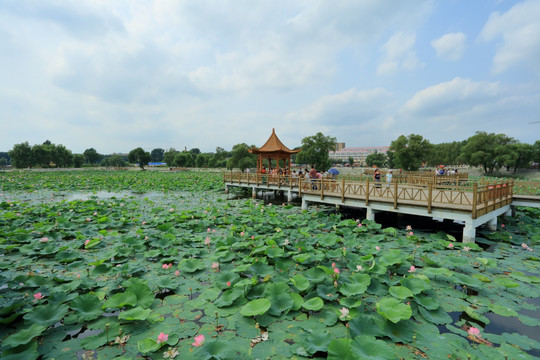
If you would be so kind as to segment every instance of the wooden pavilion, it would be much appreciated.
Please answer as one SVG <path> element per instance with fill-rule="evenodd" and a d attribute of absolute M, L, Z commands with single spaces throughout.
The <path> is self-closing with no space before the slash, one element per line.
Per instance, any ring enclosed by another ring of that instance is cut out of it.
<path fill-rule="evenodd" d="M 280 161 L 283 161 L 283 167 L 282 169 L 286 171 L 286 174 L 290 174 L 290 158 L 292 154 L 296 154 L 302 149 L 292 150 L 285 146 L 279 139 L 275 133 L 275 129 L 273 129 L 270 137 L 262 147 L 249 149 L 247 150 L 250 152 L 257 155 L 257 173 L 262 173 L 263 168 L 266 166 L 267 172 L 273 167 L 272 160 L 275 160 L 275 168 L 279 169 L 280 165 Z M 265 160 L 267 161 L 265 166 Z"/>

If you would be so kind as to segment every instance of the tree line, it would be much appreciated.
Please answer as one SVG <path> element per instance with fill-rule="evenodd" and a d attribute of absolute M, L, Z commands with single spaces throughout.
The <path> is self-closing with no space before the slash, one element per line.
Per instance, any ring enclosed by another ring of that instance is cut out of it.
<path fill-rule="evenodd" d="M 515 139 L 504 134 L 497 134 L 480 131 L 466 140 L 437 144 L 432 144 L 420 135 L 413 134 L 400 136 L 391 143 L 389 150 L 386 154 L 372 154 L 365 159 L 368 166 L 376 165 L 407 170 L 417 170 L 423 166 L 454 165 L 462 164 L 477 167 L 481 167 L 486 174 L 491 174 L 496 170 L 504 168 L 511 170 L 515 173 L 519 168 L 529 168 L 532 162 L 540 163 L 540 139 L 533 144 L 522 143 Z"/>
<path fill-rule="evenodd" d="M 520 168 L 528 168 L 532 162 L 540 163 L 540 139 L 533 144 L 522 143 L 504 134 L 478 132 L 466 140 L 437 144 L 432 144 L 420 135 L 413 134 L 400 136 L 392 142 L 387 153 L 375 153 L 368 156 L 365 161 L 368 166 L 399 168 L 406 170 L 417 170 L 423 166 L 454 165 L 461 164 L 481 167 L 487 175 L 503 167 L 516 171 Z M 248 150 L 256 146 L 243 143 L 234 145 L 230 152 L 218 146 L 215 152 L 202 153 L 198 148 L 180 151 L 173 148 L 166 150 L 158 148 L 148 152 L 140 147 L 133 149 L 127 154 L 118 154 L 102 155 L 93 148 L 86 149 L 83 154 L 74 154 L 64 146 L 54 144 L 47 140 L 43 143 L 30 146 L 28 142 L 17 144 L 8 153 L 0 153 L 0 166 L 11 165 L 17 168 L 81 167 L 86 166 L 125 167 L 130 163 L 139 165 L 143 170 L 150 162 L 163 163 L 170 167 L 183 167 L 243 169 L 256 167 L 257 157 Z M 336 147 L 336 138 L 319 133 L 303 138 L 301 146 L 302 151 L 292 156 L 292 163 L 314 165 L 320 172 L 329 169 L 333 164 L 328 154 Z"/>

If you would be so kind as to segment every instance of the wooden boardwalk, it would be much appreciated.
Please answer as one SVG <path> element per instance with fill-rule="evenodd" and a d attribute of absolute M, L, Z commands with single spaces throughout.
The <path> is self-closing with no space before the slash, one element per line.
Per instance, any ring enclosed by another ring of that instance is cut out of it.
<path fill-rule="evenodd" d="M 226 171 L 223 178 L 227 190 L 231 186 L 252 188 L 255 195 L 256 189 L 265 189 L 277 191 L 287 191 L 289 200 L 295 192 L 302 200 L 303 209 L 314 202 L 365 208 L 369 219 L 374 219 L 375 212 L 388 211 L 441 218 L 448 218 L 465 222 L 464 241 L 474 241 L 475 231 L 477 226 L 487 223 L 490 228 L 496 227 L 496 216 L 506 213 L 510 214 L 512 202 L 526 200 L 525 206 L 540 206 L 540 183 L 518 183 L 511 180 L 483 183 L 470 183 L 461 177 L 442 185 L 432 181 L 411 183 L 395 181 L 391 183 L 375 183 L 369 180 L 363 181 L 324 179 L 312 180 L 290 176 L 277 176 Z M 526 188 L 525 195 L 514 195 L 514 189 L 523 194 Z"/>

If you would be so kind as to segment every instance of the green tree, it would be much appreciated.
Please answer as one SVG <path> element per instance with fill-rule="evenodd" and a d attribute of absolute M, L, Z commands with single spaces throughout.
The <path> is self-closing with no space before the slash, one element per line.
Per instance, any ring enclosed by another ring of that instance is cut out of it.
<path fill-rule="evenodd" d="M 461 153 L 462 147 L 466 144 L 466 140 L 458 142 L 436 144 L 432 146 L 432 150 L 429 157 L 428 161 L 429 165 L 433 166 L 442 165 L 454 165 L 460 163 L 459 158 Z"/>
<path fill-rule="evenodd" d="M 227 158 L 229 157 L 229 152 L 225 150 L 221 147 L 216 147 L 216 151 L 210 159 L 209 158 L 208 166 L 214 168 L 219 168 L 226 167 Z"/>
<path fill-rule="evenodd" d="M 423 139 L 421 135 L 411 134 L 406 137 L 402 135 L 392 142 L 389 150 L 393 152 L 393 165 L 406 170 L 414 171 L 419 169 L 422 164 L 426 162 L 429 157 L 430 151 L 432 146 L 427 139 Z"/>
<path fill-rule="evenodd" d="M 336 137 L 326 136 L 320 132 L 319 132 L 313 136 L 302 138 L 302 151 L 297 154 L 296 161 L 299 164 L 310 164 L 320 171 L 325 171 L 331 167 L 332 163 L 331 159 L 329 157 L 329 152 L 334 150 L 336 146 Z"/>
<path fill-rule="evenodd" d="M 7 166 L 7 158 L 1 157 L 0 158 L 0 167 L 4 167 Z"/>
<path fill-rule="evenodd" d="M 57 167 L 71 167 L 73 164 L 73 155 L 71 151 L 67 149 L 64 145 L 59 144 L 59 145 L 54 146 L 53 144 L 52 159 L 54 163 L 55 163 Z"/>
<path fill-rule="evenodd" d="M 84 151 L 84 155 L 88 164 L 95 164 L 99 163 L 102 157 L 94 148 L 89 148 Z"/>
<path fill-rule="evenodd" d="M 247 168 L 257 167 L 257 156 L 247 150 L 255 146 L 249 146 L 244 143 L 233 145 L 231 153 L 231 157 L 227 161 L 227 169 L 232 169 L 237 168 L 243 170 Z"/>
<path fill-rule="evenodd" d="M 512 154 L 509 150 L 508 145 L 515 144 L 516 140 L 503 134 L 488 133 L 480 131 L 467 139 L 467 143 L 463 146 L 460 158 L 461 161 L 472 166 L 481 166 L 486 174 L 491 174 L 494 170 L 513 162 Z"/>
<path fill-rule="evenodd" d="M 518 168 L 528 168 L 532 160 L 533 156 L 533 146 L 529 144 L 523 143 L 518 143 L 510 145 L 510 150 L 513 154 L 511 162 L 506 165 L 513 167 L 513 173 L 515 174 Z"/>
<path fill-rule="evenodd" d="M 76 168 L 81 168 L 85 160 L 85 158 L 83 154 L 74 154 L 73 157 L 73 166 Z"/>
<path fill-rule="evenodd" d="M 212 154 L 210 153 L 201 153 L 196 156 L 195 163 L 196 167 L 202 168 L 208 166 L 209 159 L 211 158 Z"/>
<path fill-rule="evenodd" d="M 191 153 L 186 151 L 182 151 L 182 152 L 176 154 L 174 158 L 174 164 L 175 166 L 186 167 L 191 167 L 194 165 L 194 161 Z"/>
<path fill-rule="evenodd" d="M 41 166 L 42 168 L 46 168 L 50 167 L 53 160 L 53 156 L 54 146 L 47 142 L 39 145 L 37 144 L 32 147 L 32 151 L 34 160 L 34 164 Z"/>
<path fill-rule="evenodd" d="M 104 157 L 100 164 L 100 166 L 109 167 L 125 167 L 127 166 L 126 162 L 122 156 L 118 155 L 115 154 L 110 156 Z"/>
<path fill-rule="evenodd" d="M 353 157 L 349 157 L 348 159 L 348 163 L 351 168 L 354 164 L 354 159 Z"/>
<path fill-rule="evenodd" d="M 169 148 L 168 150 L 164 152 L 164 156 L 163 161 L 169 166 L 174 166 L 174 161 L 176 154 L 178 154 L 180 152 L 173 148 Z"/>
<path fill-rule="evenodd" d="M 374 165 L 378 167 L 382 167 L 385 166 L 387 159 L 386 155 L 382 153 L 375 152 L 375 153 L 368 155 L 365 160 L 366 164 L 366 165 L 370 167 Z"/>
<path fill-rule="evenodd" d="M 152 162 L 162 162 L 164 158 L 164 149 L 158 148 L 151 150 L 151 154 Z"/>
<path fill-rule="evenodd" d="M 134 163 L 138 163 L 140 168 L 144 171 L 144 166 L 148 165 L 151 159 L 151 157 L 150 153 L 145 151 L 140 147 L 134 149 L 129 152 L 128 157 L 129 162 Z"/>
<path fill-rule="evenodd" d="M 532 146 L 532 161 L 538 163 L 540 163 L 540 140 L 537 140 Z"/>

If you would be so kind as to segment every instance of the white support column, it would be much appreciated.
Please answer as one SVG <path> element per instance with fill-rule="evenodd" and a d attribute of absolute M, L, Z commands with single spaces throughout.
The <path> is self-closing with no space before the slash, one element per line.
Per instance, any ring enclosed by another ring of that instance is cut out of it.
<path fill-rule="evenodd" d="M 462 242 L 465 243 L 474 243 L 475 241 L 476 233 L 476 229 L 473 225 L 472 222 L 466 221 L 465 224 L 463 231 L 463 238 Z"/>
<path fill-rule="evenodd" d="M 257 190 L 256 187 L 252 187 L 252 198 L 255 199 L 256 199 L 257 194 Z"/>
<path fill-rule="evenodd" d="M 372 207 L 367 207 L 367 211 L 366 218 L 368 220 L 375 221 L 375 217 L 376 211 L 371 208 Z"/>
<path fill-rule="evenodd" d="M 496 231 L 497 229 L 497 217 L 494 217 L 494 218 L 488 221 L 487 226 L 490 231 Z"/>
<path fill-rule="evenodd" d="M 307 210 L 308 208 L 308 202 L 304 197 L 302 200 L 302 210 Z"/>
<path fill-rule="evenodd" d="M 287 195 L 287 201 L 290 202 L 292 201 L 292 191 L 290 190 L 288 190 Z"/>
<path fill-rule="evenodd" d="M 229 193 L 229 189 L 228 185 L 225 185 L 225 194 L 228 194 Z"/>

